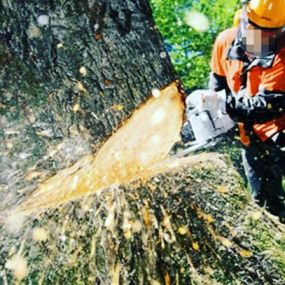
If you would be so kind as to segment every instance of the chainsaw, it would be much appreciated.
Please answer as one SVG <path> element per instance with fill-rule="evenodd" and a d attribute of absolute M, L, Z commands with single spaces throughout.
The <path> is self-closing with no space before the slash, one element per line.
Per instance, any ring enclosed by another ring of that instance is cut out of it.
<path fill-rule="evenodd" d="M 214 146 L 235 126 L 235 122 L 228 115 L 225 108 L 226 94 L 225 90 L 217 92 L 209 90 L 196 90 L 186 97 L 185 121 L 182 127 L 181 132 L 182 143 L 177 143 L 173 150 L 174 157 L 182 157 L 208 147 Z"/>

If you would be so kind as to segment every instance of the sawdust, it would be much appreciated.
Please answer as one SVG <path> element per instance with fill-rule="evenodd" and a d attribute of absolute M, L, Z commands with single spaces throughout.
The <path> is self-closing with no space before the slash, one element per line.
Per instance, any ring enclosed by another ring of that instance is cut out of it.
<path fill-rule="evenodd" d="M 96 156 L 88 156 L 83 158 L 72 166 L 59 172 L 59 173 L 43 182 L 39 187 L 17 210 L 27 212 L 55 207 L 66 202 L 92 193 L 115 184 L 120 184 L 128 182 L 138 178 L 146 178 L 167 170 L 177 166 L 180 162 L 168 158 L 168 153 L 175 142 L 179 140 L 179 134 L 183 118 L 184 107 L 181 93 L 179 93 L 176 83 L 172 83 L 161 91 L 159 96 L 152 97 L 137 110 L 133 114 L 107 141 L 99 151 Z"/>

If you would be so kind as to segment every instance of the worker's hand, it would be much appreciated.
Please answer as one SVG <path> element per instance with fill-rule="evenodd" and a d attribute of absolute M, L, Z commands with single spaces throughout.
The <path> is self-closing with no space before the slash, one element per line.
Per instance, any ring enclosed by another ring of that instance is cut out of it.
<path fill-rule="evenodd" d="M 207 90 L 197 90 L 193 92 L 186 98 L 186 103 L 187 109 L 194 109 L 198 112 L 201 112 L 207 110 L 211 110 L 218 107 L 219 102 L 219 98 L 216 92 L 215 91 Z"/>
<path fill-rule="evenodd" d="M 247 95 L 244 91 L 241 91 L 237 94 L 231 94 L 227 95 L 226 106 L 226 110 L 233 120 L 249 123 L 263 123 L 274 119 L 279 117 L 285 113 L 285 94 L 272 91 L 266 91 L 259 93 L 254 96 Z"/>
<path fill-rule="evenodd" d="M 226 104 L 227 98 L 226 91 L 224 90 L 220 90 L 222 91 L 216 92 L 217 99 L 218 97 L 217 110 L 218 110 L 223 114 L 224 114 L 228 113 L 226 111 Z"/>

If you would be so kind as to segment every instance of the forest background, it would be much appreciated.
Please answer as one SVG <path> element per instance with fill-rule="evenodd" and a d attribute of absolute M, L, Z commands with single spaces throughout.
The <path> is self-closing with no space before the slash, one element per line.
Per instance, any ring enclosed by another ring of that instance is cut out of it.
<path fill-rule="evenodd" d="M 158 28 L 162 35 L 166 49 L 169 53 L 176 70 L 181 78 L 185 88 L 192 90 L 194 89 L 207 87 L 208 77 L 210 69 L 210 61 L 213 43 L 218 33 L 227 28 L 233 26 L 234 14 L 240 6 L 240 1 L 236 0 L 225 0 L 209 1 L 205 0 L 199 1 L 175 0 L 152 0 L 153 14 Z M 198 12 L 202 14 L 200 17 L 194 12 Z M 202 16 L 206 16 L 206 21 Z"/>

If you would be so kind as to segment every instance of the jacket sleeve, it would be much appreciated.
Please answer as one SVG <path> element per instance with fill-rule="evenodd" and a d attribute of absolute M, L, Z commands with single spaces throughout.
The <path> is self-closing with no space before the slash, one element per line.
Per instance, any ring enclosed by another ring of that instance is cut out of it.
<path fill-rule="evenodd" d="M 263 123 L 275 119 L 279 117 L 285 113 L 285 93 L 271 92 L 265 91 L 254 96 L 248 96 L 242 91 L 237 94 L 228 94 L 226 102 L 226 110 L 230 117 L 235 120 L 240 122 L 252 124 L 257 123 Z"/>
<path fill-rule="evenodd" d="M 225 64 L 229 41 L 231 42 L 231 37 L 228 41 L 229 35 L 228 37 L 228 33 L 232 33 L 231 31 L 227 30 L 218 35 L 215 41 L 212 52 L 211 63 L 210 61 L 211 72 L 209 77 L 209 81 L 208 86 L 210 90 L 219 91 L 225 89 L 227 93 L 229 92 L 229 88 L 226 77 Z"/>
<path fill-rule="evenodd" d="M 209 89 L 217 92 L 222 90 L 226 90 L 227 95 L 229 92 L 230 94 L 230 90 L 225 76 L 221 76 L 213 72 L 211 72 L 209 77 L 209 81 L 208 85 Z"/>

